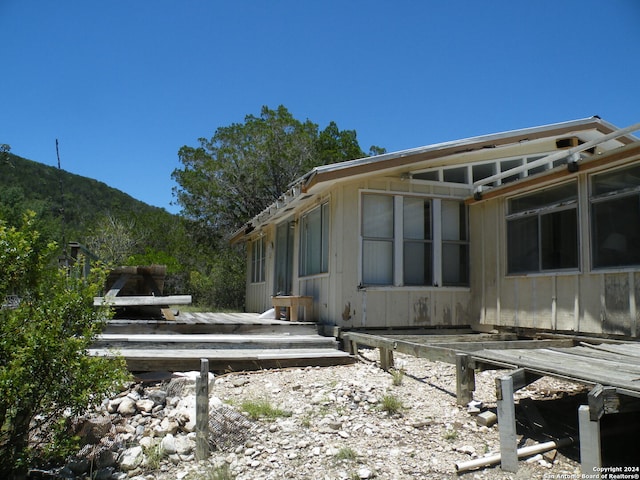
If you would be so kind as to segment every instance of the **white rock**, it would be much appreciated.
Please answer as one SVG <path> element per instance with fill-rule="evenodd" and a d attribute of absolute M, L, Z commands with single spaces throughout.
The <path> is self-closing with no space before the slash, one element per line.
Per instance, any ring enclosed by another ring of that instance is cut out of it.
<path fill-rule="evenodd" d="M 373 472 L 369 469 L 365 467 L 361 468 L 357 471 L 357 473 L 359 478 L 365 480 L 363 479 L 368 479 L 372 478 Z"/>
<path fill-rule="evenodd" d="M 172 455 L 176 453 L 177 449 L 176 445 L 175 438 L 172 434 L 168 434 L 161 440 L 160 447 L 162 452 L 167 455 Z"/>
<path fill-rule="evenodd" d="M 143 450 L 141 446 L 135 446 L 124 451 L 120 459 L 120 469 L 123 471 L 129 471 L 133 470 L 142 464 L 144 457 Z"/>

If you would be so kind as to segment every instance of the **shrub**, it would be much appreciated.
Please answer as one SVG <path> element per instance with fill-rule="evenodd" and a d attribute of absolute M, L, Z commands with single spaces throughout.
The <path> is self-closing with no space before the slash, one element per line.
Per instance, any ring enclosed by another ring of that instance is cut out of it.
<path fill-rule="evenodd" d="M 17 308 L 0 308 L 0 478 L 12 479 L 21 477 L 33 462 L 64 457 L 77 447 L 78 438 L 69 434 L 68 429 L 71 419 L 115 391 L 127 377 L 123 359 L 110 359 L 88 356 L 87 350 L 103 326 L 107 313 L 104 309 L 96 309 L 92 306 L 93 300 L 104 280 L 104 272 L 93 270 L 89 279 L 81 276 L 81 262 L 69 270 L 56 267 L 58 248 L 54 243 L 45 243 L 33 226 L 34 215 L 26 215 L 21 228 L 10 228 L 0 219 L 0 300 L 16 294 L 21 300 Z"/>
<path fill-rule="evenodd" d="M 380 407 L 381 409 L 391 415 L 399 413 L 404 408 L 401 400 L 397 397 L 393 395 L 385 395 L 382 399 Z"/>

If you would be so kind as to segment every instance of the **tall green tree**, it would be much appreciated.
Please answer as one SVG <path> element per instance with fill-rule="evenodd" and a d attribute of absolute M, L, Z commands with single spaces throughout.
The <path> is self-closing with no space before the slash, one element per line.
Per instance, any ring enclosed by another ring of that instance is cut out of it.
<path fill-rule="evenodd" d="M 102 327 L 107 312 L 93 308 L 93 298 L 103 284 L 104 275 L 94 270 L 90 278 L 84 278 L 80 273 L 80 265 L 70 271 L 57 267 L 58 247 L 41 236 L 34 226 L 34 214 L 27 214 L 21 227 L 10 227 L 0 218 L 0 299 L 3 305 L 0 309 L 0 478 L 13 479 L 23 478 L 27 468 L 39 459 L 56 458 L 69 453 L 78 439 L 70 435 L 67 429 L 69 419 L 84 412 L 93 403 L 99 403 L 105 396 L 118 390 L 117 385 L 127 378 L 123 361 L 89 356 L 86 351 Z"/>
<path fill-rule="evenodd" d="M 360 148 L 355 130 L 340 130 L 335 122 L 331 122 L 324 130 L 320 131 L 318 125 L 308 120 L 302 121 L 295 119 L 283 105 L 274 110 L 264 106 L 259 116 L 247 115 L 244 122 L 218 128 L 211 139 L 200 138 L 198 147 L 183 146 L 179 152 L 179 158 L 184 167 L 173 171 L 173 177 L 178 185 L 174 192 L 184 214 L 219 233 L 229 233 L 257 214 L 278 198 L 292 182 L 316 166 L 367 156 Z"/>

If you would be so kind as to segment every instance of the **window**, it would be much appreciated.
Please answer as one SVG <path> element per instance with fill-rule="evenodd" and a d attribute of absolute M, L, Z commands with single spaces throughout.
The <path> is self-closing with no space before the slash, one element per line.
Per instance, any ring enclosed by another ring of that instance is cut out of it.
<path fill-rule="evenodd" d="M 591 214 L 592 262 L 594 268 L 618 267 L 640 265 L 640 165 L 636 165 L 624 169 L 591 176 Z"/>
<path fill-rule="evenodd" d="M 468 286 L 468 243 L 467 210 L 462 202 L 429 198 L 393 195 L 364 194 L 362 198 L 362 281 L 364 285 L 451 286 Z"/>
<path fill-rule="evenodd" d="M 301 217 L 300 244 L 300 276 L 305 276 L 328 272 L 328 254 L 329 232 L 329 207 L 327 202 Z"/>
<path fill-rule="evenodd" d="M 507 268 L 509 274 L 528 273 L 578 268 L 579 261 L 578 246 L 577 183 L 571 183 L 532 194 L 511 199 L 508 204 L 507 227 Z"/>
<path fill-rule="evenodd" d="M 251 279 L 252 283 L 259 283 L 265 281 L 265 259 L 266 255 L 265 248 L 265 241 L 264 237 L 261 237 L 252 243 L 252 250 Z"/>

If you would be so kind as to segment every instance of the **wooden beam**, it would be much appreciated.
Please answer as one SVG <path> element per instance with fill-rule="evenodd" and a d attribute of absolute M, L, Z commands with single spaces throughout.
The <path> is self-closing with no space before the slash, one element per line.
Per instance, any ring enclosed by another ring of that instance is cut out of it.
<path fill-rule="evenodd" d="M 457 403 L 460 405 L 466 405 L 473 400 L 473 392 L 475 389 L 475 374 L 471 358 L 469 355 L 460 353 L 456 355 L 456 391 Z"/>
<path fill-rule="evenodd" d="M 185 304 L 191 304 L 192 300 L 191 295 L 156 296 L 146 295 L 139 296 L 116 296 L 94 297 L 93 306 L 101 306 L 106 305 L 115 307 L 130 306 L 159 306 Z"/>
<path fill-rule="evenodd" d="M 501 461 L 501 467 L 504 471 L 511 472 L 516 472 L 518 468 L 517 439 L 516 432 L 513 377 L 508 375 L 496 379 L 496 387 L 498 422 L 500 443 Z"/>
<path fill-rule="evenodd" d="M 117 296 L 122 288 L 124 287 L 131 276 L 128 272 L 120 275 L 118 279 L 114 283 L 106 294 L 105 296 Z"/>
<path fill-rule="evenodd" d="M 578 408 L 580 451 L 581 471 L 585 476 L 590 475 L 598 474 L 598 469 L 602 466 L 601 457 L 600 420 L 594 421 L 591 420 L 590 406 L 583 405 Z"/>

